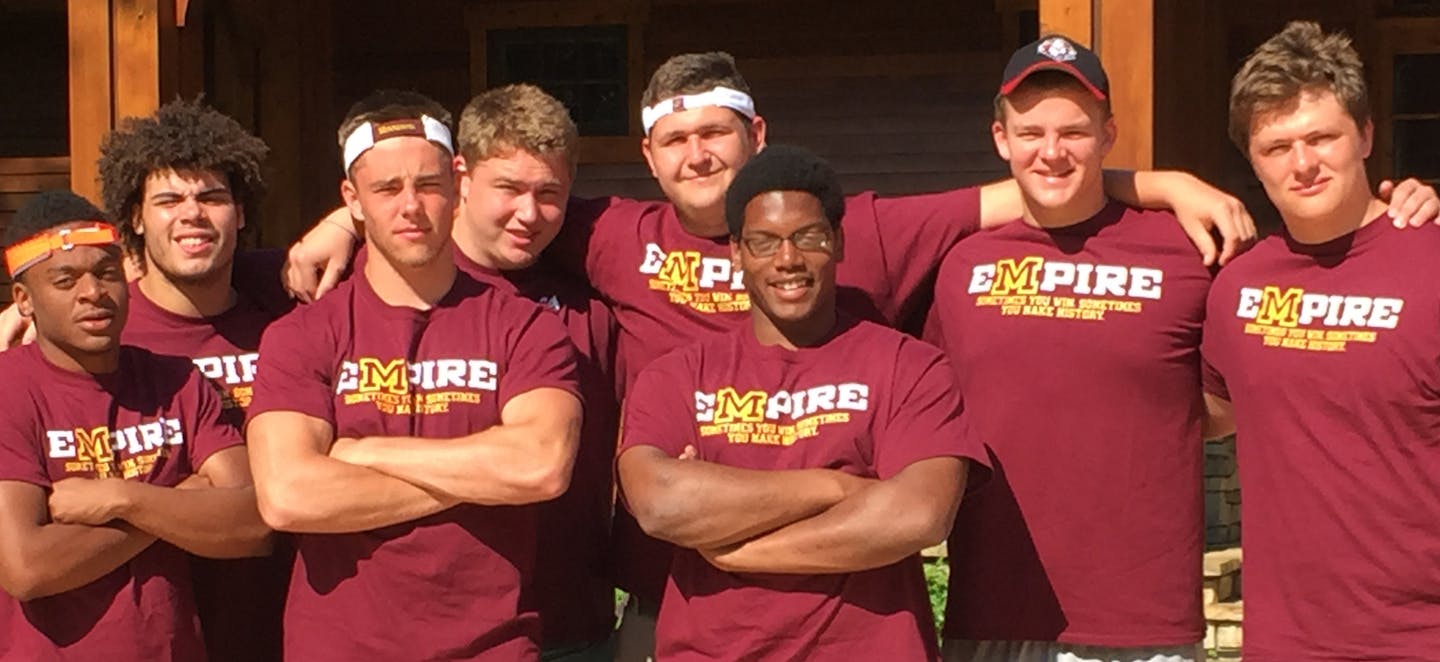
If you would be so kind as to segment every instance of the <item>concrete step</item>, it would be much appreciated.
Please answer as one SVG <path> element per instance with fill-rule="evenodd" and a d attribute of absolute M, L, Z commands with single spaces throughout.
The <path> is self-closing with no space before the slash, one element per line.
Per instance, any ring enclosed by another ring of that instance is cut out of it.
<path fill-rule="evenodd" d="M 1204 609 L 1207 625 L 1204 646 L 1211 659 L 1238 660 L 1242 646 L 1243 601 L 1221 602 L 1205 605 Z"/>
<path fill-rule="evenodd" d="M 1236 547 L 1204 553 L 1203 564 L 1202 603 L 1208 605 L 1235 600 L 1240 597 L 1240 587 L 1242 556 L 1241 548 Z"/>

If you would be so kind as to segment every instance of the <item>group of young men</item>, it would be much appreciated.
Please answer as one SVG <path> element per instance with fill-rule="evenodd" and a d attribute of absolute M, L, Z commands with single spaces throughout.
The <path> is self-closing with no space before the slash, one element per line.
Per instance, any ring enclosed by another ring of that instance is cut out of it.
<path fill-rule="evenodd" d="M 0 353 L 0 371 L 20 376 L 0 417 L 0 659 L 9 660 L 686 660 L 1199 660 L 1202 440 L 1238 428 L 1246 498 L 1246 658 L 1433 660 L 1440 618 L 1440 333 L 1435 332 L 1439 202 L 1429 187 L 1402 184 L 1388 205 L 1372 196 L 1364 169 L 1372 132 L 1360 62 L 1346 39 L 1297 22 L 1257 49 L 1234 80 L 1230 131 L 1286 222 L 1284 231 L 1235 258 L 1253 231 L 1229 197 L 1182 173 L 1101 171 L 1115 136 L 1108 81 L 1094 53 L 1058 35 L 1017 50 L 1001 79 L 992 134 L 1014 180 L 923 196 L 844 195 L 833 167 L 803 148 L 766 144 L 766 123 L 729 55 L 677 55 L 657 69 L 644 95 L 642 152 L 668 200 L 571 199 L 579 137 L 563 105 L 531 85 L 503 86 L 475 97 L 454 126 L 446 109 L 417 93 L 379 91 L 353 106 L 338 131 L 344 205 L 292 248 L 283 270 L 275 252 L 235 250 L 238 234 L 257 212 L 265 147 L 233 121 L 196 103 L 175 102 L 112 133 L 101 150 L 103 212 L 68 191 L 42 194 L 15 218 L 5 237 L 16 311 L 33 324 L 36 342 Z M 918 552 L 948 538 L 951 570 L 944 629 L 937 638 Z M 144 270 L 127 286 L 121 246 Z M 629 593 L 617 634 L 613 587 Z M 1208 243 L 1217 217 L 1225 250 Z"/>

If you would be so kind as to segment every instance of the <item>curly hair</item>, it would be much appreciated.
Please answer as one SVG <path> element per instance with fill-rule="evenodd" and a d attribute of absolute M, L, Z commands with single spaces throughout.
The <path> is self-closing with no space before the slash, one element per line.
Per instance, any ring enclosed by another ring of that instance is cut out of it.
<path fill-rule="evenodd" d="M 1303 94 L 1325 91 L 1331 92 L 1359 127 L 1364 127 L 1371 117 L 1363 64 L 1350 39 L 1341 33 L 1325 33 L 1319 24 L 1307 21 L 1292 21 L 1281 31 L 1256 48 L 1233 78 L 1229 104 L 1229 137 L 1242 153 L 1248 153 L 1252 123 L 1256 116 L 1293 109 Z"/>
<path fill-rule="evenodd" d="M 735 177 L 726 193 L 725 202 L 726 221 L 731 237 L 740 238 L 743 229 L 745 208 L 756 196 L 773 191 L 797 191 L 811 194 L 819 201 L 832 229 L 839 229 L 845 210 L 844 194 L 838 176 L 832 165 L 806 148 L 788 145 L 771 145 L 747 162 Z"/>
<path fill-rule="evenodd" d="M 265 192 L 261 166 L 269 150 L 263 140 L 251 134 L 235 120 L 205 105 L 198 99 L 191 101 L 178 99 L 161 106 L 152 116 L 141 118 L 127 118 L 103 140 L 98 165 L 101 183 L 101 197 L 106 213 L 118 226 L 124 246 L 132 255 L 143 255 L 144 239 L 136 232 L 132 221 L 138 212 L 147 179 L 155 173 L 180 169 L 202 170 L 224 175 L 235 199 L 252 227 L 258 227 L 259 204 Z"/>

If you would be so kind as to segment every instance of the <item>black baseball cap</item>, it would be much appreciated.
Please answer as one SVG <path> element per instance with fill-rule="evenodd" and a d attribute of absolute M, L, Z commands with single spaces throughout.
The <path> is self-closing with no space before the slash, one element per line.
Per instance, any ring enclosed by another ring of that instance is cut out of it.
<path fill-rule="evenodd" d="M 1077 79 L 1099 100 L 1104 101 L 1109 97 L 1108 78 L 1097 55 L 1092 51 L 1062 35 L 1050 35 L 1018 49 L 1011 57 L 1004 71 L 999 93 L 1002 97 L 1008 95 L 1026 78 L 1037 71 L 1054 70 L 1065 72 Z"/>

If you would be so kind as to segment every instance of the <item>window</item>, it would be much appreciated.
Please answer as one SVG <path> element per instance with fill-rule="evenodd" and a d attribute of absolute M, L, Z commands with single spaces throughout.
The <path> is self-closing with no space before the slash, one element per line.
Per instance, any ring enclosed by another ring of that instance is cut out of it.
<path fill-rule="evenodd" d="M 623 25 L 522 28 L 488 30 L 486 34 L 486 80 L 491 87 L 521 82 L 534 84 L 563 102 L 570 111 L 582 136 L 623 136 L 629 134 L 629 79 L 627 27 Z"/>
<path fill-rule="evenodd" d="M 1393 62 L 1393 97 L 1391 101 L 1393 128 L 1393 172 L 1405 176 L 1412 176 L 1430 180 L 1440 180 L 1440 86 L 1434 82 L 1440 79 L 1440 53 L 1396 55 Z"/>

